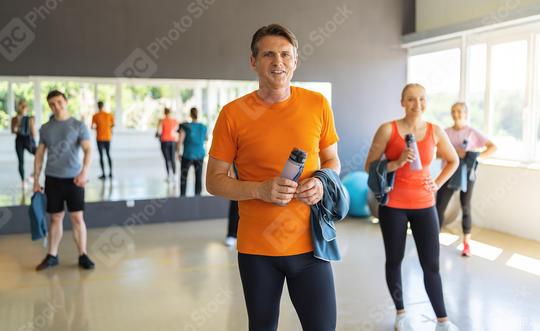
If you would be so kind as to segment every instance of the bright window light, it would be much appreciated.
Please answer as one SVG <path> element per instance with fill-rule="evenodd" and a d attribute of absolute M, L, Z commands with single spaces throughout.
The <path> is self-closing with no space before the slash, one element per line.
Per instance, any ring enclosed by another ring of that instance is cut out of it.
<path fill-rule="evenodd" d="M 509 267 L 524 271 L 532 274 L 540 276 L 540 260 L 518 254 L 513 254 L 506 264 Z"/>

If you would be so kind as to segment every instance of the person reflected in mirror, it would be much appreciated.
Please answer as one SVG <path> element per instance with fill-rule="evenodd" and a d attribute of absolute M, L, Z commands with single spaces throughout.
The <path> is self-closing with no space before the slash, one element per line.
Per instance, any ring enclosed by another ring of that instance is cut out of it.
<path fill-rule="evenodd" d="M 108 161 L 109 173 L 108 177 L 112 179 L 112 162 L 110 154 L 110 147 L 112 136 L 112 129 L 114 126 L 114 116 L 105 110 L 103 101 L 97 102 L 98 112 L 93 115 L 92 120 L 92 129 L 96 129 L 96 140 L 99 157 L 101 172 L 101 176 L 98 178 L 103 180 L 107 178 L 104 165 L 104 151 Z"/>
<path fill-rule="evenodd" d="M 178 121 L 172 116 L 170 108 L 164 107 L 164 117 L 158 120 L 156 132 L 156 137 L 160 139 L 160 144 L 163 157 L 164 157 L 167 177 L 164 180 L 170 183 L 174 182 L 176 171 L 176 162 L 175 153 L 178 136 L 176 131 L 178 126 Z"/>
<path fill-rule="evenodd" d="M 37 134 L 35 126 L 35 117 L 28 115 L 28 105 L 25 99 L 21 99 L 17 104 L 17 113 L 11 120 L 11 132 L 16 135 L 15 142 L 15 147 L 18 163 L 18 170 L 20 177 L 23 190 L 27 187 L 26 184 L 33 181 L 33 177 L 25 178 L 24 156 L 26 150 L 31 154 L 35 156 L 36 146 L 35 138 Z"/>
<path fill-rule="evenodd" d="M 202 172 L 204 159 L 206 154 L 205 143 L 208 139 L 207 134 L 207 126 L 199 122 L 199 114 L 197 108 L 190 108 L 190 114 L 191 122 L 185 122 L 181 124 L 178 129 L 179 137 L 179 142 L 177 146 L 177 151 L 181 163 L 180 180 L 180 196 L 186 196 L 186 188 L 189 169 L 193 166 L 195 171 L 195 195 L 197 196 L 201 194 L 202 188 Z M 183 147 L 181 152 L 180 149 L 181 145 Z"/>

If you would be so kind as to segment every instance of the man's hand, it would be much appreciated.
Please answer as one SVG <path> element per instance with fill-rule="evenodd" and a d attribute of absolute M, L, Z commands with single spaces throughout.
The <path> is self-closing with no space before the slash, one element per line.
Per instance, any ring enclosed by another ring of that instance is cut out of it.
<path fill-rule="evenodd" d="M 78 186 L 84 188 L 85 185 L 87 181 L 86 178 L 86 174 L 84 171 L 79 174 L 79 175 L 74 178 L 74 184 Z"/>
<path fill-rule="evenodd" d="M 260 184 L 257 194 L 259 199 L 271 203 L 282 204 L 286 204 L 290 202 L 294 197 L 296 190 L 298 186 L 298 183 L 288 179 L 280 177 L 276 177 L 265 181 Z"/>
<path fill-rule="evenodd" d="M 307 178 L 302 180 L 299 185 L 296 191 L 295 197 L 302 202 L 308 205 L 313 205 L 319 202 L 323 197 L 324 191 L 322 183 L 318 178 L 313 177 L 311 178 Z"/>
<path fill-rule="evenodd" d="M 35 180 L 33 184 L 33 191 L 34 193 L 42 191 L 42 188 L 38 180 Z"/>

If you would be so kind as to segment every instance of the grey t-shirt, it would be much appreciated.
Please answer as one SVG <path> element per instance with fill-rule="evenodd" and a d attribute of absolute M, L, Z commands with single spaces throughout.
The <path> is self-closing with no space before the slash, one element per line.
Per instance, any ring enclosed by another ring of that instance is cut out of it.
<path fill-rule="evenodd" d="M 72 118 L 62 121 L 55 120 L 53 116 L 49 121 L 42 126 L 39 131 L 40 135 L 40 144 L 44 144 L 47 149 L 47 158 L 45 170 L 45 175 L 60 178 L 74 178 L 81 172 L 81 158 L 79 154 L 79 150 L 81 141 L 90 139 L 90 134 L 86 125 L 80 121 Z"/>

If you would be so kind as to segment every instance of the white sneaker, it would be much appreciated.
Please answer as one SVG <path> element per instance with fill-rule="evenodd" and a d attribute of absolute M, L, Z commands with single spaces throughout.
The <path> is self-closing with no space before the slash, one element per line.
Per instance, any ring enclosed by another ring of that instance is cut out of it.
<path fill-rule="evenodd" d="M 229 247 L 231 247 L 236 246 L 237 240 L 237 238 L 231 237 L 226 237 L 225 241 L 224 242 L 225 245 Z"/>
<path fill-rule="evenodd" d="M 435 331 L 458 331 L 460 330 L 456 325 L 449 321 L 447 321 L 442 323 L 438 322 L 436 327 Z"/>
<path fill-rule="evenodd" d="M 405 314 L 400 314 L 402 315 L 396 315 L 396 317 L 394 325 L 394 331 L 413 331 L 413 328 L 410 322 L 410 321 Z"/>

